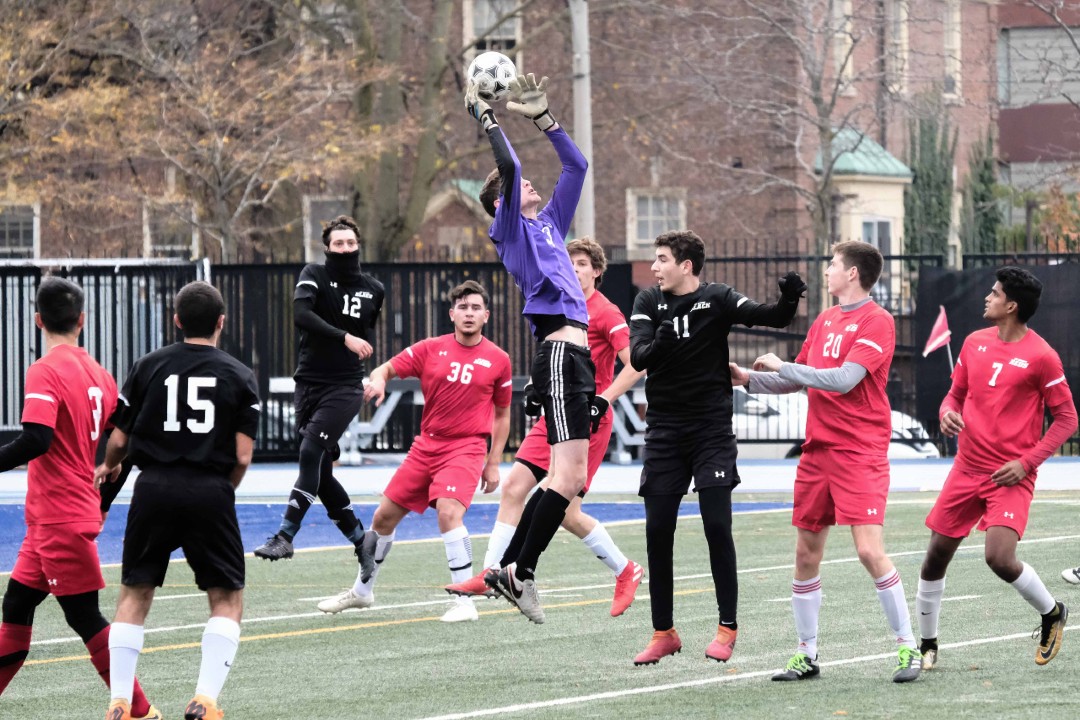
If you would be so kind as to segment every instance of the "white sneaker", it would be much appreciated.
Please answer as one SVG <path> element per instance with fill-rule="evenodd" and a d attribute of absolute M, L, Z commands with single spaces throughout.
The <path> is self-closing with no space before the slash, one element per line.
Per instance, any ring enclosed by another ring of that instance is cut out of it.
<path fill-rule="evenodd" d="M 478 620 L 478 613 L 471 598 L 467 597 L 459 597 L 441 618 L 442 622 L 450 623 L 476 621 Z"/>
<path fill-rule="evenodd" d="M 333 597 L 322 600 L 318 603 L 317 608 L 324 613 L 335 614 L 349 608 L 356 608 L 361 609 L 371 607 L 374 603 L 374 597 L 373 593 L 369 595 L 358 595 L 351 588 Z"/>
<path fill-rule="evenodd" d="M 1064 580 L 1072 584 L 1080 584 L 1080 567 L 1063 570 L 1061 574 Z"/>

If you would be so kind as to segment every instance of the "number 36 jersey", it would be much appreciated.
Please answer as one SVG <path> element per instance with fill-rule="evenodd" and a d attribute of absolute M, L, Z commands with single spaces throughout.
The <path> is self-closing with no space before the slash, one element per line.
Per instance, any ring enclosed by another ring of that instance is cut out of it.
<path fill-rule="evenodd" d="M 317 316 L 338 332 L 332 336 L 301 329 L 299 333 L 299 357 L 294 379 L 323 384 L 349 384 L 359 386 L 364 374 L 364 362 L 344 345 L 344 334 L 350 334 L 371 342 L 369 332 L 374 326 L 381 312 L 385 291 L 381 283 L 366 273 L 345 277 L 333 276 L 324 265 L 308 264 L 302 270 L 294 292 L 294 308 L 301 303 L 309 304 Z"/>
<path fill-rule="evenodd" d="M 895 324 L 891 315 L 870 299 L 855 309 L 846 311 L 839 305 L 823 311 L 812 325 L 796 362 L 818 369 L 840 368 L 845 362 L 854 362 L 866 369 L 867 375 L 847 394 L 808 388 L 809 408 L 804 449 L 826 446 L 839 447 L 854 453 L 886 456 L 891 436 L 891 410 L 886 391 L 886 384 L 895 349 Z"/>
<path fill-rule="evenodd" d="M 145 355 L 135 362 L 123 386 L 113 423 L 129 436 L 129 459 L 142 469 L 155 465 L 189 465 L 207 474 L 228 475 L 236 463 L 236 432 L 255 438 L 258 425 L 260 404 L 255 377 L 251 370 L 230 355 L 212 346 L 179 342 Z"/>
<path fill-rule="evenodd" d="M 103 428 L 117 403 L 117 390 L 114 378 L 80 347 L 59 344 L 30 366 L 27 372 L 22 421 L 50 427 L 55 431 L 48 451 L 29 462 L 25 516 L 28 525 L 38 525 L 90 521 L 100 521 L 100 496 L 93 483 L 95 456 Z"/>

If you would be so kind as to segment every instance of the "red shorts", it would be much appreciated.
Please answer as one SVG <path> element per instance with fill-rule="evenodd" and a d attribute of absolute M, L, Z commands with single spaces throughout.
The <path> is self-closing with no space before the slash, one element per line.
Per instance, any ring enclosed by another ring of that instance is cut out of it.
<path fill-rule="evenodd" d="M 1015 485 L 1007 487 L 999 486 L 991 480 L 989 473 L 974 473 L 959 469 L 954 465 L 947 478 L 940 494 L 925 522 L 926 526 L 933 531 L 950 538 L 964 538 L 978 522 L 980 532 L 992 526 L 1004 526 L 1012 529 L 1022 538 L 1027 522 L 1037 474 L 1031 473 Z"/>
<path fill-rule="evenodd" d="M 519 447 L 515 460 L 525 461 L 546 471 L 550 469 L 550 459 L 551 447 L 548 443 L 545 418 L 541 417 L 534 425 Z M 613 428 L 613 413 L 609 411 L 601 421 L 598 430 L 590 435 L 586 482 L 583 492 L 588 492 L 594 477 L 606 455 Z"/>
<path fill-rule="evenodd" d="M 883 525 L 891 471 L 886 457 L 878 458 L 832 448 L 818 448 L 803 452 L 798 464 L 794 489 L 794 504 L 792 524 L 797 527 L 816 532 L 833 525 Z"/>
<path fill-rule="evenodd" d="M 11 578 L 26 586 L 58 596 L 66 596 L 101 590 L 106 586 L 101 572 L 96 540 L 101 528 L 101 521 L 81 522 L 29 526 L 19 552 Z"/>
<path fill-rule="evenodd" d="M 477 489 L 487 456 L 487 445 L 484 438 L 478 437 L 438 439 L 421 435 L 416 438 L 405 459 L 393 476 L 383 493 L 391 501 L 411 511 L 421 514 L 429 507 L 434 507 L 438 498 L 454 498 L 468 508 Z"/>

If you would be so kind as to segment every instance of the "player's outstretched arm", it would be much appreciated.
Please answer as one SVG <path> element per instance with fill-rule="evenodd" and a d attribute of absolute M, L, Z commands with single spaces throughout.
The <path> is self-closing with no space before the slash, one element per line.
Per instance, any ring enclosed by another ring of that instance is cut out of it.
<path fill-rule="evenodd" d="M 365 402 L 375 399 L 375 406 L 379 407 L 385 399 L 386 387 L 388 380 L 397 376 L 391 363 L 388 361 L 372 371 L 364 388 L 364 394 L 363 398 Z"/>
<path fill-rule="evenodd" d="M 0 448 L 0 472 L 4 472 L 20 466 L 46 453 L 51 445 L 54 433 L 53 428 L 39 423 L 25 422 L 21 433 L 10 442 Z"/>
<path fill-rule="evenodd" d="M 781 296 L 775 304 L 761 304 L 737 294 L 732 294 L 739 299 L 733 311 L 735 322 L 750 326 L 761 326 L 779 328 L 787 327 L 795 317 L 799 301 L 808 288 L 798 272 L 790 271 L 778 281 Z"/>

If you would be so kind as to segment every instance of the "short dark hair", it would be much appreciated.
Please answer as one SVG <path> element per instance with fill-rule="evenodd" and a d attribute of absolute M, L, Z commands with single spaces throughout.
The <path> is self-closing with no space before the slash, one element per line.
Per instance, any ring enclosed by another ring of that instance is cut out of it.
<path fill-rule="evenodd" d="M 36 297 L 36 309 L 46 330 L 56 334 L 68 334 L 77 329 L 80 315 L 83 311 L 85 298 L 84 292 L 80 286 L 64 278 L 50 276 L 41 280 Z"/>
<path fill-rule="evenodd" d="M 705 255 L 704 243 L 701 237 L 691 231 L 685 230 L 664 233 L 658 236 L 654 243 L 655 247 L 666 247 L 670 248 L 676 262 L 680 264 L 685 261 L 691 261 L 693 275 L 699 275 L 704 265 Z"/>
<path fill-rule="evenodd" d="M 1014 266 L 1005 266 L 998 269 L 995 273 L 997 281 L 1001 283 L 1002 289 L 1007 299 L 1017 303 L 1017 318 L 1022 323 L 1026 323 L 1028 319 L 1034 315 L 1039 305 L 1042 289 L 1042 284 L 1030 271 Z"/>
<path fill-rule="evenodd" d="M 502 181 L 500 172 L 497 168 L 490 172 L 485 180 L 479 195 L 479 199 L 485 210 L 494 219 L 496 212 L 496 208 L 495 203 L 502 193 L 501 187 Z"/>
<path fill-rule="evenodd" d="M 336 230 L 352 230 L 359 242 L 360 238 L 360 231 L 358 226 L 352 217 L 345 215 L 340 215 L 329 221 L 323 223 L 322 240 L 324 246 L 329 247 L 330 241 L 330 234 Z"/>
<path fill-rule="evenodd" d="M 472 280 L 466 280 L 449 291 L 448 298 L 452 308 L 458 300 L 469 295 L 476 294 L 482 297 L 485 308 L 490 308 L 490 302 L 489 296 L 486 290 L 479 282 Z"/>
<path fill-rule="evenodd" d="M 831 249 L 833 254 L 842 258 L 846 270 L 854 266 L 859 270 L 860 287 L 868 292 L 877 282 L 882 272 L 884 261 L 880 251 L 871 244 L 861 241 L 842 241 L 834 244 Z"/>
<path fill-rule="evenodd" d="M 606 256 L 602 246 L 587 235 L 579 239 L 576 239 L 567 243 L 566 248 L 568 255 L 579 254 L 583 254 L 588 257 L 594 270 L 598 270 L 600 274 L 595 281 L 595 287 L 599 287 L 602 281 L 603 274 L 606 270 L 607 264 Z"/>
<path fill-rule="evenodd" d="M 174 301 L 176 314 L 179 319 L 181 330 L 185 338 L 211 338 L 216 330 L 219 317 L 224 314 L 224 303 L 220 292 L 212 285 L 203 281 L 193 281 L 184 286 L 177 294 Z"/>

